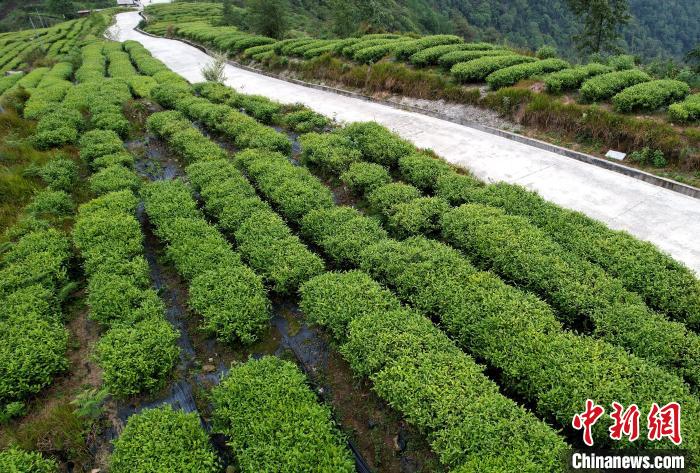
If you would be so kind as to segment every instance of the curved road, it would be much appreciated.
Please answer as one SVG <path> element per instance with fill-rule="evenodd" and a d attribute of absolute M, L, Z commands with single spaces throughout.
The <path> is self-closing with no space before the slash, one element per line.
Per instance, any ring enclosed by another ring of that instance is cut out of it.
<path fill-rule="evenodd" d="M 383 105 L 310 88 L 251 72 L 227 64 L 225 71 L 226 84 L 244 93 L 259 94 L 284 103 L 300 102 L 322 114 L 344 122 L 376 120 L 420 147 L 431 149 L 448 161 L 467 169 L 486 181 L 503 181 L 519 184 L 536 191 L 545 198 L 567 208 L 577 210 L 604 222 L 613 228 L 625 230 L 641 238 L 652 242 L 700 274 L 700 200 L 696 199 L 614 172 L 471 128 L 424 115 L 396 109 Z M 134 30 L 141 18 L 137 12 L 118 14 L 110 35 L 117 40 L 138 40 L 157 58 L 191 82 L 202 81 L 201 68 L 211 61 L 210 57 L 198 49 L 178 41 L 144 35 Z"/>

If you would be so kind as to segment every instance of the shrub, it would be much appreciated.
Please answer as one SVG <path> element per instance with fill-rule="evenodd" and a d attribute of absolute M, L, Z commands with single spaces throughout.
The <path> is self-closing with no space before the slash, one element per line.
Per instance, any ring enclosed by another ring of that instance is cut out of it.
<path fill-rule="evenodd" d="M 355 266 L 359 264 L 361 252 L 367 246 L 387 238 L 387 234 L 376 219 L 364 216 L 354 209 L 345 207 L 336 207 L 336 208 L 317 210 L 312 211 L 304 217 L 301 223 L 302 233 L 321 249 L 333 263 L 342 266 Z"/>
<path fill-rule="evenodd" d="M 410 56 L 410 62 L 419 67 L 423 67 L 436 64 L 441 56 L 445 55 L 448 53 L 456 51 L 463 51 L 464 43 L 455 43 L 453 44 L 447 44 L 430 47 L 419 51 Z"/>
<path fill-rule="evenodd" d="M 671 104 L 669 107 L 669 117 L 672 121 L 682 123 L 700 120 L 700 94 L 694 94 L 689 96 L 682 102 Z"/>
<path fill-rule="evenodd" d="M 176 344 L 179 334 L 163 317 L 151 317 L 130 325 L 117 325 L 106 332 L 96 345 L 95 356 L 103 372 L 103 378 L 106 386 L 113 395 L 125 397 L 142 392 L 150 392 L 163 388 L 170 373 L 179 357 L 179 349 Z"/>
<path fill-rule="evenodd" d="M 262 150 L 247 150 L 236 155 L 236 162 L 246 173 L 256 186 L 287 220 L 297 222 L 311 210 L 322 208 L 328 208 L 333 206 L 333 197 L 330 191 L 315 177 L 306 168 L 295 166 L 284 156 L 278 153 Z"/>
<path fill-rule="evenodd" d="M 105 130 L 92 130 L 83 134 L 79 143 L 80 153 L 81 157 L 88 163 L 92 163 L 93 159 L 106 155 L 124 151 L 123 143 L 118 134 L 113 131 Z"/>
<path fill-rule="evenodd" d="M 110 458 L 110 471 L 117 473 L 151 473 L 157 471 L 168 471 L 214 473 L 219 471 L 219 464 L 210 444 L 208 435 L 201 426 L 201 422 L 197 413 L 185 413 L 166 405 L 158 408 L 148 408 L 130 417 L 126 426 L 114 443 L 114 451 Z"/>
<path fill-rule="evenodd" d="M 552 59 L 545 59 L 533 62 L 516 65 L 504 68 L 494 72 L 487 76 L 486 81 L 492 89 L 513 85 L 522 80 L 549 72 L 554 72 L 571 66 L 564 60 L 554 58 Z"/>
<path fill-rule="evenodd" d="M 536 57 L 539 59 L 546 59 L 555 58 L 557 55 L 557 51 L 555 47 L 550 45 L 546 45 L 539 48 L 536 53 Z"/>
<path fill-rule="evenodd" d="M 139 256 L 117 267 L 113 267 L 111 272 L 103 268 L 91 275 L 88 285 L 88 295 L 87 302 L 90 309 L 89 319 L 96 321 L 107 328 L 115 323 L 122 324 L 132 324 L 144 319 L 154 316 L 162 316 L 165 312 L 165 307 L 155 291 L 149 288 L 150 282 L 147 264 L 143 258 Z"/>
<path fill-rule="evenodd" d="M 314 131 L 320 131 L 329 126 L 330 126 L 331 122 L 328 118 L 311 110 L 306 109 L 302 109 L 288 113 L 285 113 L 281 120 L 281 124 L 295 132 L 300 133 L 308 133 Z"/>
<path fill-rule="evenodd" d="M 443 238 L 509 279 L 538 294 L 553 305 L 562 319 L 571 326 L 592 325 L 592 334 L 628 350 L 638 356 L 677 372 L 693 384 L 698 383 L 697 359 L 700 355 L 700 339 L 691 333 L 681 324 L 669 321 L 648 309 L 637 295 L 627 292 L 619 281 L 612 278 L 598 267 L 565 251 L 523 217 L 504 215 L 502 210 L 475 204 L 466 204 L 446 214 L 443 218 Z"/>
<path fill-rule="evenodd" d="M 486 50 L 460 50 L 447 53 L 441 56 L 438 60 L 439 65 L 443 68 L 448 69 L 458 63 L 466 62 L 484 57 L 512 55 L 514 51 L 502 49 L 490 49 Z"/>
<path fill-rule="evenodd" d="M 580 87 L 584 80 L 590 77 L 611 72 L 613 68 L 597 63 L 591 63 L 589 64 L 559 71 L 549 74 L 544 77 L 544 81 L 548 92 L 555 94 L 570 90 L 576 89 Z"/>
<path fill-rule="evenodd" d="M 189 191 L 182 183 L 175 181 L 163 182 L 147 185 L 143 191 L 146 211 L 155 228 L 155 234 L 168 243 L 166 253 L 174 263 L 179 273 L 190 282 L 190 306 L 202 315 L 204 329 L 215 334 L 226 342 L 238 337 L 243 343 L 251 343 L 266 325 L 269 317 L 269 304 L 261 280 L 246 267 L 241 265 L 239 256 L 233 252 L 227 242 L 217 230 L 206 222 L 197 209 L 196 204 Z"/>
<path fill-rule="evenodd" d="M 635 61 L 634 56 L 630 55 L 618 55 L 609 57 L 607 62 L 610 67 L 617 71 L 628 70 L 635 68 Z"/>
<path fill-rule="evenodd" d="M 431 36 L 427 36 L 411 41 L 405 42 L 401 47 L 396 50 L 396 55 L 397 59 L 407 59 L 419 51 L 432 47 L 440 45 L 449 44 L 461 43 L 462 39 L 458 36 L 452 35 L 433 35 Z"/>
<path fill-rule="evenodd" d="M 313 278 L 301 286 L 300 291 L 301 299 L 299 304 L 306 320 L 313 324 L 329 329 L 336 340 L 345 341 L 347 337 L 348 324 L 353 319 L 374 313 L 383 313 L 401 308 L 397 298 L 389 291 L 383 288 L 365 273 L 356 270 L 346 272 L 328 272 Z"/>
<path fill-rule="evenodd" d="M 150 473 L 156 471 L 193 471 L 213 473 L 218 471 L 219 464 L 209 442 L 209 437 L 202 427 L 199 417 L 196 413 L 187 413 L 177 410 L 166 404 L 165 406 L 144 410 L 130 417 L 126 426 L 114 443 L 114 451 L 110 459 L 110 471 L 117 473 Z"/>
<path fill-rule="evenodd" d="M 437 197 L 420 197 L 409 202 L 396 204 L 392 209 L 392 214 L 388 220 L 388 225 L 392 232 L 400 238 L 404 238 L 422 234 L 430 236 L 438 236 L 440 228 L 440 221 L 442 217 L 451 207 L 444 200 Z"/>
<path fill-rule="evenodd" d="M 686 83 L 679 81 L 665 79 L 667 80 L 654 80 L 647 82 L 637 84 L 627 88 L 617 94 L 612 98 L 612 102 L 616 110 L 622 112 L 628 112 L 640 110 L 653 111 L 670 103 L 682 100 L 690 93 L 690 88 Z"/>
<path fill-rule="evenodd" d="M 41 178 L 50 189 L 69 192 L 73 190 L 78 180 L 78 167 L 73 160 L 62 158 L 57 158 L 48 162 L 40 169 L 39 174 Z"/>
<path fill-rule="evenodd" d="M 340 176 L 340 180 L 354 193 L 360 195 L 366 194 L 379 187 L 391 182 L 391 177 L 385 167 L 375 163 L 357 162 L 353 162 L 349 167 L 347 171 L 343 172 Z"/>
<path fill-rule="evenodd" d="M 397 204 L 410 202 L 421 197 L 420 191 L 416 188 L 410 185 L 396 182 L 387 184 L 377 188 L 367 195 L 367 200 L 371 208 L 376 212 L 387 218 L 394 214 L 394 209 Z"/>
<path fill-rule="evenodd" d="M 356 61 L 365 64 L 370 64 L 378 61 L 384 57 L 394 52 L 400 46 L 405 42 L 403 41 L 389 41 L 384 43 L 368 47 L 355 51 L 352 57 Z"/>
<path fill-rule="evenodd" d="M 103 169 L 112 166 L 117 165 L 129 168 L 133 168 L 135 161 L 135 157 L 131 154 L 125 151 L 112 154 L 103 155 L 93 160 L 91 164 L 93 169 Z"/>
<path fill-rule="evenodd" d="M 135 192 L 140 186 L 141 182 L 139 177 L 131 170 L 120 165 L 111 165 L 92 175 L 89 179 L 90 191 L 97 195 L 101 195 L 116 191 L 129 189 Z"/>
<path fill-rule="evenodd" d="M 25 211 L 36 216 L 43 216 L 50 215 L 58 217 L 67 216 L 73 213 L 75 205 L 69 194 L 63 191 L 57 191 L 46 189 L 37 193 L 25 209 Z"/>
<path fill-rule="evenodd" d="M 213 391 L 214 415 L 214 427 L 228 436 L 228 444 L 233 451 L 242 472 L 274 471 L 281 473 L 308 471 L 335 473 L 355 471 L 354 463 L 342 437 L 335 426 L 329 408 L 318 403 L 315 394 L 308 388 L 305 377 L 294 364 L 275 357 L 268 356 L 258 360 L 251 360 L 241 365 L 233 367 L 229 373 Z"/>
<path fill-rule="evenodd" d="M 652 165 L 659 168 L 664 167 L 668 164 L 663 154 L 660 150 L 656 150 L 652 151 L 648 146 L 639 151 L 635 151 L 629 154 L 628 159 L 639 164 L 646 165 Z"/>
<path fill-rule="evenodd" d="M 449 185 L 451 178 L 447 175 L 441 178 L 437 194 L 449 200 L 452 205 L 459 205 L 466 202 L 473 202 L 503 208 L 507 213 L 526 217 L 567 250 L 600 266 L 607 272 L 621 281 L 628 290 L 641 294 L 649 306 L 660 310 L 675 319 L 693 325 L 699 323 L 700 305 L 700 285 L 692 271 L 680 264 L 648 242 L 641 241 L 624 232 L 612 230 L 599 222 L 580 213 L 565 209 L 546 201 L 540 196 L 519 186 L 502 183 L 477 188 L 467 185 L 461 188 Z M 654 274 L 654 278 L 649 279 L 648 274 Z"/>
<path fill-rule="evenodd" d="M 600 101 L 611 97 L 624 89 L 633 85 L 645 82 L 650 81 L 651 77 L 643 71 L 636 69 L 617 71 L 595 76 L 586 80 L 580 88 L 581 99 L 588 102 Z"/>
<path fill-rule="evenodd" d="M 250 216 L 238 229 L 235 234 L 235 239 L 246 262 L 269 282 L 273 291 L 284 294 L 294 293 L 302 283 L 324 271 L 324 263 L 319 257 L 311 252 L 301 242 L 297 236 L 293 235 L 282 219 L 273 212 L 269 211 L 260 211 Z"/>
<path fill-rule="evenodd" d="M 404 180 L 423 191 L 430 191 L 434 189 L 439 178 L 443 175 L 451 171 L 449 164 L 438 158 L 434 158 L 425 154 L 419 154 L 417 153 L 401 158 L 398 163 L 399 169 Z"/>
<path fill-rule="evenodd" d="M 362 154 L 359 150 L 355 148 L 353 143 L 349 137 L 335 133 L 310 133 L 301 136 L 299 140 L 302 151 L 300 157 L 301 162 L 306 165 L 314 165 L 333 175 L 339 174 L 346 170 L 354 163 L 362 160 Z"/>
<path fill-rule="evenodd" d="M 531 57 L 512 54 L 510 55 L 487 56 L 461 63 L 457 63 L 452 66 L 450 70 L 453 76 L 460 82 L 477 82 L 482 81 L 490 74 L 500 69 L 519 64 L 537 61 Z"/>
<path fill-rule="evenodd" d="M 55 460 L 43 458 L 41 454 L 37 452 L 31 452 L 22 450 L 16 447 L 11 447 L 8 449 L 0 452 L 0 471 L 15 473 L 58 473 L 59 467 Z"/>
<path fill-rule="evenodd" d="M 0 389 L 0 405 L 10 401 L 19 400 L 36 393 L 50 384 L 54 376 L 68 368 L 66 353 L 68 345 L 68 333 L 57 318 L 33 312 L 23 311 L 15 315 L 0 318 Z M 32 299 L 32 305 L 27 305 L 35 311 L 37 306 Z"/>
<path fill-rule="evenodd" d="M 375 122 L 358 122 L 349 124 L 339 132 L 348 137 L 351 141 L 361 152 L 364 159 L 379 164 L 391 167 L 396 166 L 400 158 L 414 152 L 414 146 L 391 131 Z"/>

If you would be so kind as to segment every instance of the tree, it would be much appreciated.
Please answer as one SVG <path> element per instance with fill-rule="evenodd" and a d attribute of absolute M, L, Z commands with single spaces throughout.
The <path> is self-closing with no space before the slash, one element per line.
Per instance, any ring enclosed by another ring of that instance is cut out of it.
<path fill-rule="evenodd" d="M 700 72 L 700 44 L 698 44 L 686 54 L 685 59 L 689 64 L 695 64 L 694 69 L 696 72 Z"/>
<path fill-rule="evenodd" d="M 70 18 L 74 16 L 75 9 L 72 0 L 48 0 L 47 7 L 50 12 L 64 17 L 66 18 Z"/>
<path fill-rule="evenodd" d="M 282 38 L 288 27 L 288 6 L 285 0 L 251 0 L 249 3 L 249 9 L 248 20 L 251 28 L 258 34 L 275 38 Z"/>
<path fill-rule="evenodd" d="M 573 13 L 579 17 L 583 23 L 581 32 L 573 37 L 580 51 L 584 53 L 599 53 L 605 51 L 618 51 L 617 43 L 621 36 L 621 27 L 628 23 L 631 17 L 629 10 L 628 0 L 566 0 Z"/>

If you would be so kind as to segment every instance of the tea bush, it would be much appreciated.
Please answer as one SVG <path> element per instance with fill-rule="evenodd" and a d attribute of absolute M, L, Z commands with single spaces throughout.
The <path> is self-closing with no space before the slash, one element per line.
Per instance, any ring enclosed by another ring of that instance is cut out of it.
<path fill-rule="evenodd" d="M 375 122 L 356 122 L 348 125 L 337 132 L 348 137 L 356 148 L 361 152 L 364 159 L 379 164 L 392 167 L 396 165 L 399 159 L 409 154 L 413 154 L 414 149 L 413 145 L 387 129 Z"/>
<path fill-rule="evenodd" d="M 700 94 L 692 94 L 683 101 L 678 103 L 671 104 L 668 111 L 669 117 L 672 121 L 680 123 L 692 122 L 700 120 Z"/>
<path fill-rule="evenodd" d="M 483 376 L 482 368 L 450 342 L 448 338 L 425 318 L 405 309 L 400 310 L 397 299 L 364 273 L 355 271 L 347 273 L 328 273 L 310 281 L 303 287 L 301 305 L 306 315 L 315 323 L 329 327 L 342 343 L 341 351 L 357 375 L 370 375 L 376 392 L 411 423 L 426 433 L 433 449 L 443 463 L 458 471 L 471 471 L 466 465 L 478 458 L 482 468 L 486 457 L 498 465 L 493 469 L 472 471 L 505 471 L 499 468 L 525 461 L 538 471 L 558 471 L 557 455 L 566 448 L 564 442 L 544 424 L 500 394 L 496 385 Z M 480 441 L 474 442 L 470 431 L 479 427 Z M 476 405 L 487 405 L 492 408 L 477 414 Z M 499 461 L 493 453 L 493 443 L 499 444 Z M 519 427 L 515 437 L 509 427 L 515 422 Z M 479 416 L 479 422 L 468 422 L 472 415 Z M 487 430 L 482 429 L 484 421 L 490 425 Z"/>
<path fill-rule="evenodd" d="M 75 205 L 71 197 L 65 191 L 45 189 L 37 193 L 29 204 L 25 208 L 26 212 L 35 216 L 53 216 L 58 217 L 67 216 L 73 213 L 75 209 Z"/>
<path fill-rule="evenodd" d="M 89 178 L 89 185 L 91 192 L 97 195 L 101 195 L 116 191 L 128 189 L 136 192 L 140 186 L 141 182 L 140 178 L 136 175 L 134 171 L 119 164 L 113 164 L 97 172 Z"/>
<path fill-rule="evenodd" d="M 700 373 L 697 368 L 700 351 L 700 339 L 678 322 L 671 322 L 646 307 L 639 296 L 625 290 L 621 283 L 611 277 L 598 267 L 564 250 L 523 217 L 505 215 L 502 210 L 477 204 L 466 204 L 444 215 L 443 221 L 443 238 L 506 278 L 538 294 L 553 305 L 561 319 L 570 326 L 592 325 L 592 333 L 615 345 L 622 346 L 638 356 L 677 372 L 691 383 L 696 385 L 700 380 Z"/>
<path fill-rule="evenodd" d="M 609 98 L 626 88 L 637 84 L 650 81 L 651 77 L 646 73 L 637 69 L 624 70 L 612 72 L 595 76 L 584 81 L 579 91 L 582 100 L 588 102 L 604 100 Z"/>
<path fill-rule="evenodd" d="M 366 196 L 370 207 L 376 212 L 387 218 L 393 215 L 395 206 L 398 204 L 410 202 L 422 196 L 420 192 L 417 188 L 407 184 L 397 182 L 395 183 L 390 183 L 375 189 Z"/>
<path fill-rule="evenodd" d="M 375 163 L 355 162 L 349 166 L 348 170 L 344 172 L 340 175 L 340 179 L 353 193 L 361 195 L 366 194 L 379 187 L 391 182 L 391 177 L 385 167 Z"/>
<path fill-rule="evenodd" d="M 170 471 L 212 473 L 219 471 L 219 463 L 210 443 L 208 435 L 202 427 L 197 413 L 185 413 L 166 405 L 161 407 L 145 409 L 130 417 L 126 426 L 114 443 L 114 450 L 110 458 L 110 470 L 114 473 L 151 473 L 159 471 Z"/>
<path fill-rule="evenodd" d="M 448 70 L 453 66 L 458 63 L 466 62 L 484 57 L 513 55 L 513 51 L 509 50 L 501 49 L 470 50 L 460 50 L 447 53 L 439 57 L 438 62 L 440 66 Z"/>
<path fill-rule="evenodd" d="M 286 219 L 298 223 L 310 210 L 333 207 L 333 198 L 331 192 L 305 168 L 295 166 L 284 156 L 278 153 L 257 149 L 255 150 L 247 150 L 236 155 L 235 161 L 245 172 L 254 184 Z"/>
<path fill-rule="evenodd" d="M 127 396 L 143 392 L 151 392 L 163 388 L 170 373 L 179 358 L 179 349 L 176 343 L 180 335 L 160 313 L 161 317 L 150 317 L 130 325 L 116 325 L 107 331 L 96 344 L 95 356 L 103 371 L 103 379 L 111 394 L 118 396 Z"/>
<path fill-rule="evenodd" d="M 654 80 L 647 82 L 637 84 L 627 88 L 617 94 L 612 98 L 612 102 L 615 109 L 620 112 L 645 111 L 654 111 L 673 102 L 682 101 L 690 92 L 690 87 L 685 83 L 680 81 L 664 79 L 666 80 Z"/>
<path fill-rule="evenodd" d="M 561 70 L 544 76 L 544 82 L 549 93 L 557 94 L 569 90 L 573 90 L 579 88 L 584 81 L 589 78 L 595 76 L 611 72 L 613 68 L 597 63 L 591 63 L 589 64 Z"/>
<path fill-rule="evenodd" d="M 299 138 L 302 151 L 300 158 L 301 162 L 306 165 L 314 165 L 325 171 L 334 175 L 341 173 L 349 168 L 352 164 L 361 160 L 362 156 L 361 152 L 355 148 L 350 138 L 345 136 L 334 133 L 308 133 Z"/>
<path fill-rule="evenodd" d="M 324 271 L 324 264 L 320 258 L 308 250 L 279 217 L 256 196 L 254 188 L 249 184 L 232 163 L 225 161 L 213 161 L 194 164 L 187 168 L 187 173 L 196 190 L 200 192 L 208 212 L 219 218 L 222 225 L 235 238 L 238 249 L 246 263 L 260 275 L 276 293 L 288 294 L 296 292 L 300 284 L 312 277 Z M 258 199 L 258 205 L 252 211 L 250 201 L 254 199 Z M 236 222 L 231 218 L 232 213 L 240 216 Z"/>
<path fill-rule="evenodd" d="M 467 182 L 461 186 L 456 186 L 451 183 L 465 178 L 456 174 L 443 176 L 438 185 L 437 195 L 447 199 L 453 206 L 471 202 L 502 208 L 510 214 L 526 217 L 567 250 L 598 265 L 625 285 L 626 289 L 641 294 L 649 306 L 661 311 L 675 319 L 694 326 L 700 323 L 697 316 L 700 312 L 700 284 L 690 270 L 647 242 L 642 241 L 625 232 L 610 229 L 601 223 L 581 213 L 562 208 L 547 201 L 537 194 L 519 186 L 502 183 L 485 186 L 475 186 Z M 649 280 L 648 274 L 654 274 L 653 280 Z"/>
<path fill-rule="evenodd" d="M 545 59 L 533 62 L 515 65 L 501 69 L 492 73 L 486 77 L 486 81 L 492 90 L 507 86 L 513 85 L 524 79 L 550 72 L 555 72 L 570 67 L 569 62 L 559 59 L 554 58 L 550 59 Z"/>
<path fill-rule="evenodd" d="M 427 36 L 414 40 L 408 41 L 396 50 L 396 58 L 399 59 L 405 60 L 418 52 L 428 48 L 440 45 L 449 44 L 462 43 L 462 38 L 454 35 L 433 35 L 431 36 Z"/>
<path fill-rule="evenodd" d="M 423 191 L 432 191 L 435 187 L 439 178 L 446 173 L 452 172 L 450 167 L 446 162 L 441 159 L 432 157 L 425 154 L 416 153 L 401 158 L 398 162 L 398 167 L 402 177 L 405 181 L 413 185 Z"/>
<path fill-rule="evenodd" d="M 154 225 L 156 235 L 167 244 L 166 253 L 181 275 L 190 282 L 190 306 L 202 315 L 204 328 L 226 342 L 238 339 L 245 343 L 253 342 L 266 325 L 269 318 L 269 304 L 261 280 L 251 270 L 240 263 L 240 258 L 216 229 L 207 223 L 197 209 L 196 203 L 185 185 L 177 181 L 150 183 L 142 189 L 147 214 Z"/>
<path fill-rule="evenodd" d="M 31 452 L 22 450 L 16 447 L 12 447 L 0 453 L 0 471 L 16 473 L 56 473 L 60 470 L 58 465 L 53 459 L 45 459 L 39 452 Z"/>
<path fill-rule="evenodd" d="M 65 158 L 56 158 L 47 163 L 40 169 L 39 174 L 41 178 L 50 189 L 59 190 L 69 192 L 73 190 L 78 180 L 78 167 L 73 160 Z"/>
<path fill-rule="evenodd" d="M 330 409 L 318 403 L 315 394 L 307 386 L 305 377 L 294 364 L 271 356 L 266 356 L 234 367 L 213 391 L 213 412 L 215 429 L 228 435 L 228 444 L 234 453 L 241 472 L 269 472 L 290 473 L 302 471 L 312 471 L 332 473 L 355 472 L 354 461 L 332 419 Z"/>
<path fill-rule="evenodd" d="M 511 66 L 536 61 L 533 57 L 512 54 L 510 55 L 488 56 L 461 63 L 454 64 L 450 70 L 452 75 L 460 82 L 476 82 L 483 81 L 490 74 L 498 70 Z"/>
<path fill-rule="evenodd" d="M 440 221 L 442 217 L 450 208 L 446 201 L 437 197 L 421 197 L 411 201 L 397 204 L 392 207 L 391 215 L 388 219 L 388 226 L 396 237 L 403 238 L 423 234 L 429 236 L 438 236 L 441 228 Z"/>

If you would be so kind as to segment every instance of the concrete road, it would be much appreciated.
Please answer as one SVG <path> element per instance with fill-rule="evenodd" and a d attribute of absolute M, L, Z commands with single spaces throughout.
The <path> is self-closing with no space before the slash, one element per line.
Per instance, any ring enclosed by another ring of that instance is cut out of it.
<path fill-rule="evenodd" d="M 580 211 L 607 224 L 613 228 L 625 230 L 641 238 L 652 242 L 700 274 L 700 201 L 620 174 L 464 126 L 419 114 L 286 82 L 227 65 L 225 71 L 227 85 L 245 93 L 262 95 L 284 103 L 300 102 L 321 113 L 344 122 L 374 120 L 391 129 L 420 147 L 431 149 L 448 161 L 466 168 L 482 179 L 490 182 L 503 181 L 520 184 L 537 192 L 545 198 L 562 206 Z M 178 41 L 144 35 L 134 30 L 141 18 L 136 11 L 118 15 L 112 34 L 121 41 L 129 39 L 139 41 L 170 68 L 192 82 L 202 81 L 201 68 L 212 59 L 196 48 Z"/>

